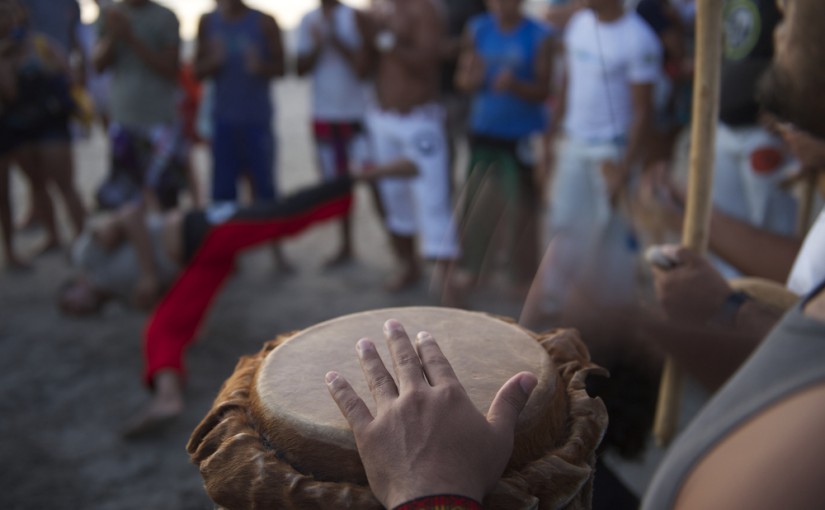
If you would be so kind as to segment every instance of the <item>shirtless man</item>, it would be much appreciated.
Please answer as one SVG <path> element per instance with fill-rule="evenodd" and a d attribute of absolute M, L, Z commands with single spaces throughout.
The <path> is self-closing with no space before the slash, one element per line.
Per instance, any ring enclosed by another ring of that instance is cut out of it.
<path fill-rule="evenodd" d="M 400 272 L 387 286 L 390 291 L 400 290 L 415 283 L 420 278 L 421 271 L 416 255 L 414 236 L 419 235 L 420 251 L 424 258 L 435 261 L 443 274 L 450 262 L 457 258 L 459 251 L 453 223 L 449 187 L 449 155 L 444 124 L 444 112 L 438 101 L 441 59 L 444 34 L 444 21 L 435 0 L 382 0 L 370 14 L 368 40 L 376 67 L 375 85 L 378 106 L 367 113 L 366 122 L 378 165 L 400 158 L 411 160 L 418 169 L 417 177 L 404 179 L 383 179 L 378 185 L 394 250 L 402 265 Z"/>

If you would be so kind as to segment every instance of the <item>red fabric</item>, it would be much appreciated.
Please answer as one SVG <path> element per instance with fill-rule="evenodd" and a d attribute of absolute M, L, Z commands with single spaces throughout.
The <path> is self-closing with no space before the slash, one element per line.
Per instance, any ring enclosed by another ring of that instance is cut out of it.
<path fill-rule="evenodd" d="M 453 495 L 440 495 L 436 496 L 430 496 L 417 499 L 398 506 L 393 510 L 483 510 L 482 505 L 476 501 L 466 497 Z"/>
<path fill-rule="evenodd" d="M 213 227 L 193 258 L 161 301 L 150 318 L 144 334 L 144 382 L 150 386 L 155 374 L 162 369 L 172 369 L 184 375 L 183 352 L 192 341 L 214 298 L 233 269 L 236 255 L 247 248 L 298 233 L 314 223 L 343 215 L 349 211 L 352 201 L 352 195 L 346 195 L 293 216 L 263 220 L 233 221 Z"/>
<path fill-rule="evenodd" d="M 783 159 L 783 155 L 781 151 L 774 147 L 762 147 L 752 152 L 750 158 L 751 166 L 757 174 L 769 174 L 779 169 Z"/>

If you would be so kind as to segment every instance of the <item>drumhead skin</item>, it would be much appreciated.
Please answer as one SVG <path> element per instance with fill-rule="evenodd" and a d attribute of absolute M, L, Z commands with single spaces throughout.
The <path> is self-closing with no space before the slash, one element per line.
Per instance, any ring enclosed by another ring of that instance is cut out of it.
<path fill-rule="evenodd" d="M 497 391 L 510 377 L 523 370 L 538 375 L 539 383 L 519 418 L 513 468 L 530 460 L 529 450 L 542 453 L 561 433 L 567 412 L 565 392 L 558 391 L 558 375 L 551 358 L 531 334 L 514 324 L 480 313 L 444 308 L 413 307 L 376 310 L 346 316 L 322 323 L 294 335 L 267 355 L 261 366 L 253 389 L 252 408 L 273 444 L 288 445 L 282 452 L 286 460 L 319 479 L 363 483 L 365 476 L 356 449 L 354 437 L 345 419 L 330 396 L 324 380 L 325 373 L 333 370 L 346 377 L 374 414 L 376 408 L 356 356 L 355 345 L 360 338 L 368 337 L 374 341 L 385 364 L 390 367 L 392 363 L 382 329 L 386 319 L 399 320 L 412 339 L 420 331 L 430 331 L 452 364 L 457 376 L 480 411 L 485 415 Z"/>

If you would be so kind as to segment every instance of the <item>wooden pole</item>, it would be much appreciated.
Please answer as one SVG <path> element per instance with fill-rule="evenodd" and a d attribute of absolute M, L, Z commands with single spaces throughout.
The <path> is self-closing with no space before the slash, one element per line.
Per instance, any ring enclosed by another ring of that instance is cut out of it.
<path fill-rule="evenodd" d="M 691 125 L 691 145 L 689 161 L 690 167 L 686 213 L 682 239 L 683 245 L 699 253 L 707 251 L 712 200 L 713 166 L 714 161 L 716 125 L 718 118 L 718 112 L 722 42 L 722 0 L 698 0 L 696 22 L 696 64 L 693 89 L 693 99 Z M 676 432 L 681 404 L 683 374 L 672 358 L 667 358 L 663 371 L 654 426 L 654 435 L 658 445 L 665 446 L 669 444 Z"/>

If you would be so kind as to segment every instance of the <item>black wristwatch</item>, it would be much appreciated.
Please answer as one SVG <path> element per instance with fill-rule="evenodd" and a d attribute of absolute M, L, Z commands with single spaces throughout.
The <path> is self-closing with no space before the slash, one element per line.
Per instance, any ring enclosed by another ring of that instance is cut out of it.
<path fill-rule="evenodd" d="M 739 311 L 744 304 L 751 299 L 749 295 L 742 291 L 734 291 L 727 296 L 720 309 L 714 317 L 709 322 L 713 324 L 725 326 L 734 326 L 736 322 L 736 318 Z"/>

